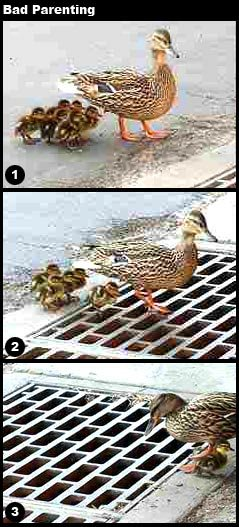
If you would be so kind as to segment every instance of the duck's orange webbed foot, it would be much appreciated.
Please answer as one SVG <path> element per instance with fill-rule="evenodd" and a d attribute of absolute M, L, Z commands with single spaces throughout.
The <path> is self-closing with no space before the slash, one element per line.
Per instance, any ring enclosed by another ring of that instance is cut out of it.
<path fill-rule="evenodd" d="M 180 471 L 183 471 L 185 473 L 189 473 L 187 474 L 191 473 L 191 474 L 196 472 L 197 466 L 197 464 L 195 463 L 188 463 L 190 464 L 186 464 L 180 467 Z"/>
<path fill-rule="evenodd" d="M 119 117 L 119 124 L 121 136 L 122 139 L 128 141 L 132 141 L 137 142 L 135 141 L 140 141 L 141 137 L 128 131 L 126 124 L 125 119 L 121 117 Z"/>
<path fill-rule="evenodd" d="M 163 139 L 169 136 L 170 135 L 170 131 L 165 131 L 167 130 L 161 131 L 156 131 L 152 130 L 146 121 L 142 121 L 142 125 L 144 130 L 147 137 L 151 139 Z"/>
<path fill-rule="evenodd" d="M 161 313 L 163 315 L 167 315 L 171 313 L 171 312 L 166 306 L 162 306 L 157 303 L 153 301 L 152 293 L 148 292 L 145 292 L 141 290 L 135 290 L 135 296 L 138 298 L 143 300 L 147 308 L 148 313 L 152 313 L 157 312 Z"/>

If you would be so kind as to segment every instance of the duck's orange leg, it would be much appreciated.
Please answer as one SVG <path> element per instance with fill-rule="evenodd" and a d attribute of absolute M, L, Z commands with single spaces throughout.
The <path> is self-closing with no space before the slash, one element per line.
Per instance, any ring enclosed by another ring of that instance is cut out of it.
<path fill-rule="evenodd" d="M 208 457 L 211 453 L 212 455 L 214 451 L 214 447 L 213 445 L 209 445 L 207 448 L 198 454 L 194 456 L 191 456 L 191 459 L 196 459 L 194 460 L 202 459 Z"/>
<path fill-rule="evenodd" d="M 141 290 L 135 290 L 135 296 L 138 298 L 143 300 L 145 305 L 148 309 L 148 312 L 152 312 L 156 311 L 162 313 L 160 314 L 166 315 L 170 313 L 170 311 L 166 306 L 162 306 L 155 302 L 154 301 L 151 292 L 145 292 Z"/>
<path fill-rule="evenodd" d="M 147 121 L 142 121 L 142 125 L 144 130 L 147 137 L 151 139 L 162 139 L 167 137 L 170 135 L 170 131 L 165 131 L 167 130 L 161 131 L 155 131 L 151 129 Z"/>
<path fill-rule="evenodd" d="M 121 136 L 122 139 L 128 141 L 139 141 L 141 137 L 128 131 L 125 118 L 123 118 L 119 116 L 119 124 Z"/>

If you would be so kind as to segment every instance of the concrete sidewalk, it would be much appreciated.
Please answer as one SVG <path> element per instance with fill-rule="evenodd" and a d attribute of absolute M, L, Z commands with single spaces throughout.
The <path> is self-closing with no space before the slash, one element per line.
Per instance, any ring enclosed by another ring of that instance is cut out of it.
<path fill-rule="evenodd" d="M 235 140 L 234 140 L 227 144 L 193 156 L 183 161 L 173 164 L 158 171 L 152 174 L 147 174 L 131 184 L 127 184 L 127 188 L 153 188 L 157 189 L 162 188 L 192 188 L 198 185 L 223 172 L 236 166 L 236 147 Z M 205 184 L 205 188 L 207 188 L 207 184 Z"/>
<path fill-rule="evenodd" d="M 184 363 L 186 364 L 164 363 L 147 364 L 139 363 L 118 364 L 110 363 L 82 363 L 76 364 L 69 361 L 61 364 L 48 362 L 40 363 L 36 361 L 32 363 L 23 362 L 11 365 L 10 372 L 24 372 L 28 374 L 37 374 L 41 379 L 51 377 L 73 381 L 79 384 L 83 381 L 91 385 L 93 382 L 95 387 L 99 384 L 108 387 L 120 385 L 127 391 L 130 387 L 136 391 L 145 389 L 173 391 L 188 394 L 197 394 L 209 391 L 225 391 L 234 392 L 236 389 L 235 364 L 226 363 Z"/>

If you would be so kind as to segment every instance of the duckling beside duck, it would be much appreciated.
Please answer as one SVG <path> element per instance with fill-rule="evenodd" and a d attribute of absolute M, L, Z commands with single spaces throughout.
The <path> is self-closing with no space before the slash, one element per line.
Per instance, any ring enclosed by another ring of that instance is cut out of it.
<path fill-rule="evenodd" d="M 69 294 L 85 285 L 87 281 L 88 275 L 84 269 L 79 268 L 75 268 L 75 269 L 66 270 L 63 274 L 63 280 L 64 288 L 66 293 Z"/>
<path fill-rule="evenodd" d="M 47 108 L 45 112 L 45 118 L 42 126 L 41 133 L 41 139 L 45 141 L 49 144 L 52 142 L 56 129 L 60 122 L 65 119 L 68 115 L 71 109 L 71 102 L 66 99 L 60 99 L 57 105 Z"/>
<path fill-rule="evenodd" d="M 72 292 L 84 286 L 86 283 L 88 275 L 84 269 L 69 269 L 63 272 L 60 269 L 57 264 L 48 264 L 45 270 L 34 275 L 32 279 L 32 289 L 36 294 L 36 298 L 44 308 L 55 312 L 63 306 L 76 300 L 76 298 L 71 295 Z"/>
<path fill-rule="evenodd" d="M 153 68 L 151 73 L 147 74 L 140 73 L 133 70 L 128 70 L 116 71 L 110 70 L 99 73 L 86 73 L 74 72 L 64 77 L 59 84 L 60 89 L 64 84 L 64 90 L 67 90 L 66 85 L 73 87 L 77 95 L 87 99 L 101 108 L 106 112 L 114 113 L 118 116 L 119 126 L 122 139 L 129 141 L 138 141 L 140 137 L 127 131 L 126 119 L 131 119 L 140 121 L 145 134 L 150 139 L 162 139 L 169 135 L 170 131 L 156 131 L 152 130 L 149 124 L 150 121 L 157 119 L 168 112 L 174 103 L 177 91 L 175 78 L 166 61 L 166 54 L 170 53 L 179 58 L 173 47 L 170 34 L 166 29 L 157 29 L 151 36 L 149 40 L 152 54 L 153 64 Z"/>
<path fill-rule="evenodd" d="M 36 293 L 37 298 L 38 298 L 40 293 L 47 287 L 48 283 L 48 279 L 53 275 L 62 276 L 61 270 L 60 269 L 58 265 L 54 263 L 51 263 L 47 265 L 46 269 L 39 272 L 32 276 L 32 282 L 31 287 L 33 292 L 34 290 Z"/>
<path fill-rule="evenodd" d="M 154 398 L 150 407 L 150 417 L 145 434 L 149 434 L 158 423 L 165 417 L 165 425 L 168 433 L 178 440 L 184 442 L 207 442 L 209 446 L 198 454 L 191 456 L 193 462 L 182 466 L 180 469 L 187 473 L 193 473 L 197 469 L 198 461 L 208 458 L 208 456 L 217 454 L 218 445 L 222 444 L 236 436 L 236 393 L 216 392 L 202 395 L 187 402 L 179 395 L 172 393 L 163 393 Z"/>
<path fill-rule="evenodd" d="M 127 246 L 116 253 L 115 248 L 112 255 L 104 259 L 102 264 L 102 250 L 100 250 L 100 257 L 101 263 L 97 261 L 99 271 L 111 277 L 116 276 L 124 282 L 128 282 L 134 287 L 136 297 L 142 300 L 149 311 L 155 311 L 165 315 L 170 312 L 168 308 L 155 303 L 152 296 L 152 292 L 161 289 L 169 290 L 181 287 L 190 280 L 198 265 L 198 253 L 195 241 L 196 236 L 202 235 L 213 241 L 217 241 L 216 237 L 211 234 L 208 228 L 205 217 L 201 211 L 197 210 L 192 210 L 186 217 L 182 225 L 182 235 L 180 243 L 173 249 L 160 246 L 156 246 L 139 243 L 137 249 L 137 244 Z"/>
<path fill-rule="evenodd" d="M 72 108 L 67 118 L 62 121 L 58 126 L 55 133 L 54 138 L 56 142 L 64 146 L 71 147 L 76 147 L 83 144 L 82 143 L 88 140 L 90 135 L 90 131 L 94 129 L 98 124 L 103 114 L 97 108 L 93 106 L 89 106 L 85 109 L 78 101 L 76 101 L 77 105 L 72 102 Z"/>
<path fill-rule="evenodd" d="M 195 462 L 189 473 L 194 473 L 205 476 L 205 475 L 214 476 L 219 471 L 225 467 L 228 461 L 228 455 L 231 450 L 233 450 L 230 445 L 229 441 L 225 441 L 217 445 L 216 445 L 213 453 Z M 201 449 L 196 448 L 198 449 L 194 449 L 193 454 L 196 455 L 201 452 Z"/>
<path fill-rule="evenodd" d="M 44 122 L 45 116 L 45 112 L 44 108 L 40 107 L 36 107 L 31 112 L 26 114 L 20 118 L 14 132 L 16 137 L 18 136 L 22 137 L 24 143 L 28 145 L 33 145 L 41 139 L 42 127 Z M 36 133 L 37 131 L 39 135 L 38 139 L 31 136 Z"/>
<path fill-rule="evenodd" d="M 116 301 L 119 296 L 119 289 L 116 283 L 110 280 L 106 285 L 102 285 L 94 286 L 89 292 L 89 297 L 90 305 L 95 308 L 101 317 L 101 310 L 105 305 L 112 304 Z"/>

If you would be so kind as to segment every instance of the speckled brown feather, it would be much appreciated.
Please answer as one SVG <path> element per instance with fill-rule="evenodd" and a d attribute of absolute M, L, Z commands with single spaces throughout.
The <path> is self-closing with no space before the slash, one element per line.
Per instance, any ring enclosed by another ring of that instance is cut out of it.
<path fill-rule="evenodd" d="M 236 434 L 236 395 L 233 393 L 217 392 L 216 393 L 206 394 L 192 400 L 182 408 L 167 415 L 166 420 L 166 427 L 169 433 L 174 437 L 185 442 L 206 441 L 212 444 L 221 440 L 233 438 Z"/>
<path fill-rule="evenodd" d="M 92 74 L 74 74 L 74 83 L 85 96 L 91 101 L 103 108 L 105 112 L 115 113 L 123 117 L 138 120 L 151 120 L 156 119 L 167 112 L 172 105 L 176 94 L 176 85 L 174 76 L 167 64 L 158 67 L 156 71 L 151 74 L 138 74 L 135 72 L 122 72 L 122 77 L 120 80 L 120 71 L 116 75 L 114 72 L 100 75 Z M 96 92 L 92 99 L 92 86 L 98 82 L 107 82 L 117 90 L 113 93 L 104 93 Z"/>

